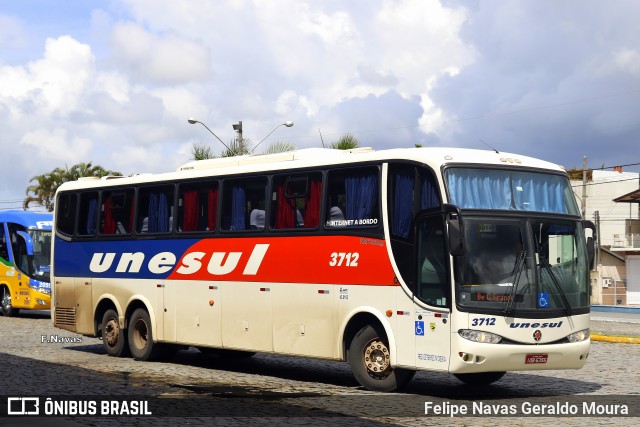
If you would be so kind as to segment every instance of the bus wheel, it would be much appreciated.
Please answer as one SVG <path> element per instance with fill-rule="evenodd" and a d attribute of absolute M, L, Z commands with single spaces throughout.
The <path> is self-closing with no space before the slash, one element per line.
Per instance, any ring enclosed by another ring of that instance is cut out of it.
<path fill-rule="evenodd" d="M 2 314 L 7 317 L 12 317 L 18 315 L 19 309 L 12 307 L 11 299 L 11 295 L 7 286 L 3 286 L 1 290 L 1 300 L 0 304 L 1 306 Z"/>
<path fill-rule="evenodd" d="M 379 333 L 371 325 L 365 325 L 354 337 L 349 348 L 347 358 L 356 379 L 361 385 L 370 390 L 387 392 L 395 390 L 405 385 L 413 376 L 415 371 L 398 368 L 392 369 L 390 365 L 390 354 L 386 337 L 384 333 Z"/>
<path fill-rule="evenodd" d="M 150 317 L 148 313 L 145 309 L 139 308 L 134 311 L 129 320 L 128 327 L 128 338 L 129 346 L 132 356 L 137 360 L 145 361 L 149 360 L 153 360 L 157 358 L 161 355 L 161 345 L 154 343 Z"/>
<path fill-rule="evenodd" d="M 109 356 L 120 357 L 128 355 L 128 345 L 126 337 L 126 330 L 121 329 L 119 324 L 117 311 L 110 309 L 104 313 L 101 325 L 101 333 L 104 347 Z"/>
<path fill-rule="evenodd" d="M 486 372 L 482 373 L 474 373 L 458 374 L 454 374 L 454 376 L 464 383 L 471 385 L 485 385 L 490 384 L 499 380 L 507 373 L 505 372 Z"/>

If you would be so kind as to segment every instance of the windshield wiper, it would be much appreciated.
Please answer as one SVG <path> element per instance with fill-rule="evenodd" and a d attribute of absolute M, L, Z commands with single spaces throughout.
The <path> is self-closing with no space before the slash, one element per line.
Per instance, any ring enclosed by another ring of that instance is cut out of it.
<path fill-rule="evenodd" d="M 508 296 L 507 305 L 504 311 L 505 316 L 508 316 L 512 314 L 514 310 L 514 306 L 517 289 L 522 271 L 524 270 L 525 260 L 525 252 L 523 249 L 518 255 L 516 259 L 514 270 L 512 277 L 513 277 L 512 286 Z"/>
<path fill-rule="evenodd" d="M 569 317 L 572 313 L 571 306 L 561 285 L 560 285 L 556 276 L 547 260 L 544 257 L 540 256 L 540 263 L 550 276 L 552 282 L 556 288 L 562 300 L 566 312 Z"/>

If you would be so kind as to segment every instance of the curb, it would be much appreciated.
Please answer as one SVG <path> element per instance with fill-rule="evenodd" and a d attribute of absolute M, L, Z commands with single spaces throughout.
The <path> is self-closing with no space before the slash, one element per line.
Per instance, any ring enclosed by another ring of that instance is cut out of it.
<path fill-rule="evenodd" d="M 614 336 L 604 335 L 596 333 L 591 333 L 590 335 L 591 341 L 607 342 L 612 343 L 621 343 L 636 344 L 640 344 L 640 337 L 626 336 Z"/>

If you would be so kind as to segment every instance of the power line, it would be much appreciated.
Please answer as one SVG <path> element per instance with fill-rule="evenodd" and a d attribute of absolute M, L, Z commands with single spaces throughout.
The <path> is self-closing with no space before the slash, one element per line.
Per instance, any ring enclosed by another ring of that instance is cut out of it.
<path fill-rule="evenodd" d="M 638 181 L 639 177 L 633 177 L 635 178 L 631 178 L 613 181 L 596 182 L 592 182 L 585 184 L 584 185 L 589 186 L 607 184 L 629 181 Z M 572 185 L 572 188 L 581 187 L 583 186 L 583 184 L 579 184 L 575 185 Z M 578 180 L 573 180 L 576 181 Z"/>

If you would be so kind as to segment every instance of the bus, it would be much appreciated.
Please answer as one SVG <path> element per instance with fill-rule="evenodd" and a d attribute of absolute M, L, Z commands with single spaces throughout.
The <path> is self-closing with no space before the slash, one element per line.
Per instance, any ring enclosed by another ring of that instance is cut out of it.
<path fill-rule="evenodd" d="M 259 352 L 347 361 L 357 381 L 368 390 L 392 391 L 406 384 L 417 370 L 450 372 L 465 383 L 492 383 L 509 371 L 581 368 L 589 356 L 590 264 L 593 258 L 593 224 L 581 219 L 565 170 L 554 164 L 524 156 L 480 150 L 445 148 L 369 149 L 341 150 L 310 148 L 279 154 L 243 156 L 190 162 L 171 173 L 85 179 L 64 184 L 57 190 L 54 217 L 52 321 L 55 327 L 102 339 L 107 354 L 151 361 L 188 346 L 225 356 L 250 356 Z"/>
<path fill-rule="evenodd" d="M 53 215 L 49 213 L 18 210 L 6 210 L 0 212 L 0 310 L 4 316 L 10 317 L 18 315 L 21 309 L 34 310 L 50 310 L 50 259 Z"/>

